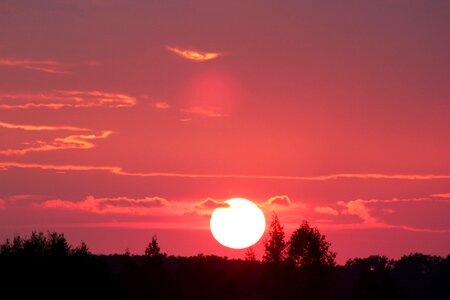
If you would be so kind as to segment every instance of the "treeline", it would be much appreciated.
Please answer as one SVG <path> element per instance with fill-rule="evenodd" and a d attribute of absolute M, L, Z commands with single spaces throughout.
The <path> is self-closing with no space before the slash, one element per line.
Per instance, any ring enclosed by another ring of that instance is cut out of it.
<path fill-rule="evenodd" d="M 69 245 L 63 234 L 52 232 L 46 234 L 33 232 L 28 238 L 17 237 L 0 244 L 0 299 L 337 299 L 450 299 L 450 255 L 445 258 L 420 254 L 411 254 L 394 261 L 383 256 L 351 259 L 344 265 L 335 265 L 335 253 L 330 250 L 330 244 L 320 232 L 305 222 L 286 240 L 282 227 L 275 215 L 270 226 L 268 238 L 264 242 L 265 252 L 259 261 L 252 250 L 248 250 L 245 260 L 228 259 L 223 257 L 199 255 L 191 257 L 181 257 L 169 256 L 161 251 L 156 236 L 151 239 L 143 255 L 131 255 L 128 251 L 120 255 L 92 255 L 85 243 L 75 247 Z"/>

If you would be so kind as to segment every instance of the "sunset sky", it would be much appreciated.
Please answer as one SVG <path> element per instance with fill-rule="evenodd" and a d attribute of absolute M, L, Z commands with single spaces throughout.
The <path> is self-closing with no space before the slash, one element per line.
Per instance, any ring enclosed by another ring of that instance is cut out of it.
<path fill-rule="evenodd" d="M 176 255 L 212 254 L 242 257 L 245 250 L 230 250 L 217 243 L 209 229 L 210 213 L 225 200 L 236 197 L 252 200 L 263 209 L 268 224 L 274 210 L 289 233 L 305 219 L 325 233 L 340 263 L 351 257 L 381 254 L 394 258 L 413 252 L 448 255 L 450 247 L 450 2 L 409 0 L 351 1 L 249 1 L 1 0 L 0 5 L 0 239 L 47 229 L 64 232 L 73 245 L 85 241 L 94 253 L 123 253 L 128 246 L 132 253 L 141 254 L 155 233 L 164 252 Z M 262 255 L 262 240 L 255 246 L 258 257 Z"/>

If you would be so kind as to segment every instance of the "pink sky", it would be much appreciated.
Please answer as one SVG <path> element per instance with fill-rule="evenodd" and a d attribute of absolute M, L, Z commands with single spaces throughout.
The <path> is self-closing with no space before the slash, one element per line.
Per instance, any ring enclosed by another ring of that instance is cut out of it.
<path fill-rule="evenodd" d="M 306 218 L 326 234 L 341 263 L 350 257 L 382 254 L 394 257 L 413 252 L 447 255 L 450 251 L 450 39 L 450 5 L 448 1 L 244 1 L 150 1 L 48 0 L 39 2 L 3 0 L 0 4 L 0 215 L 0 239 L 47 229 L 65 232 L 73 244 L 85 240 L 95 253 L 123 253 L 126 248 L 141 254 L 153 234 L 157 234 L 163 251 L 176 255 L 212 254 L 242 257 L 243 251 L 227 249 L 214 240 L 209 230 L 209 215 L 219 202 L 235 197 L 247 198 L 261 206 L 269 223 L 272 210 L 276 211 L 289 233 Z M 261 241 L 256 247 L 259 257 L 262 253 Z"/>

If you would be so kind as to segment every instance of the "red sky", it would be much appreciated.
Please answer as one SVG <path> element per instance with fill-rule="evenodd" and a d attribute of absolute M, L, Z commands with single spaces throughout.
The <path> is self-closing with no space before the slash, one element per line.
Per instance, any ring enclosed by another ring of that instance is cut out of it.
<path fill-rule="evenodd" d="M 176 255 L 212 254 L 242 257 L 243 251 L 226 249 L 214 240 L 209 230 L 209 216 L 216 203 L 234 197 L 248 198 L 262 207 L 269 223 L 271 211 L 276 211 L 289 233 L 305 218 L 326 234 L 341 263 L 350 257 L 382 254 L 394 257 L 415 251 L 446 256 L 450 251 L 450 55 L 450 5 L 449 1 L 183 1 L 59 0 L 29 1 L 5 0 L 0 5 L 0 240 L 34 230 L 62 230 L 75 245 L 84 239 L 95 253 L 123 253 L 128 246 L 133 253 L 142 253 L 152 234 L 157 234 L 163 251 Z M 256 250 L 261 256 L 261 243 Z"/>

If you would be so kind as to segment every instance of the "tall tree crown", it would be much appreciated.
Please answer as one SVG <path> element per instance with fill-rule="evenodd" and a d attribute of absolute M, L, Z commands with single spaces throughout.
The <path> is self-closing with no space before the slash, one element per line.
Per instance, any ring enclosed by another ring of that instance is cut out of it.
<path fill-rule="evenodd" d="M 277 215 L 273 212 L 271 223 L 269 229 L 269 239 L 264 242 L 265 251 L 263 257 L 263 262 L 267 263 L 278 264 L 282 263 L 285 259 L 286 255 L 286 246 L 284 228 L 280 223 Z"/>
<path fill-rule="evenodd" d="M 331 245 L 325 238 L 325 235 L 322 235 L 317 228 L 311 227 L 307 221 L 303 221 L 301 225 L 291 236 L 288 247 L 288 261 L 297 266 L 334 266 L 336 254 L 329 249 Z"/>

